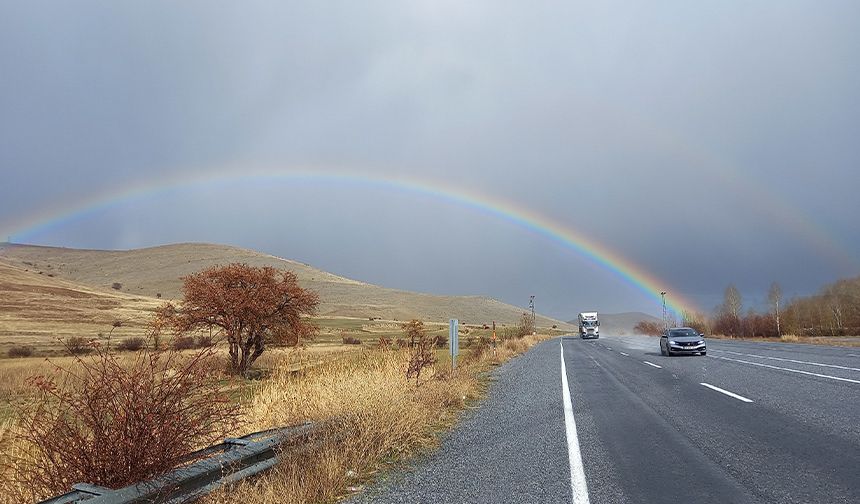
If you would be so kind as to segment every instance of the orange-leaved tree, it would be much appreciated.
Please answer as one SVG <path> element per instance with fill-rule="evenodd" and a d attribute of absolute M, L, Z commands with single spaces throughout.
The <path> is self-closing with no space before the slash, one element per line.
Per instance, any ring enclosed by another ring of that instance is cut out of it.
<path fill-rule="evenodd" d="M 263 353 L 267 342 L 279 342 L 295 345 L 305 338 L 312 337 L 317 328 L 305 317 L 316 313 L 319 299 L 315 292 L 300 287 L 294 273 L 269 267 L 254 267 L 244 264 L 235 263 L 224 266 L 216 266 L 184 277 L 184 298 L 176 309 L 164 309 L 159 315 L 172 314 L 171 321 L 176 334 L 181 334 L 214 328 L 219 329 L 228 343 L 231 366 L 234 373 L 244 375 L 253 362 Z"/>

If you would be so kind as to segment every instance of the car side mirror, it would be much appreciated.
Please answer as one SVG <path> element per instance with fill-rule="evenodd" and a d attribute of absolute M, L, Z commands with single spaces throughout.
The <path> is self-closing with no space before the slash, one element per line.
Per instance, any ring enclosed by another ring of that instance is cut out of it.
<path fill-rule="evenodd" d="M 702 338 L 706 337 L 705 336 L 705 334 L 703 333 L 699 333 L 699 336 Z"/>

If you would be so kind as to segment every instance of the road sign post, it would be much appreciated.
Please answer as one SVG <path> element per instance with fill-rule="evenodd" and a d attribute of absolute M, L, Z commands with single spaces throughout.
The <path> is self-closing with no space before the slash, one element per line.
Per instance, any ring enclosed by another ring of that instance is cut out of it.
<path fill-rule="evenodd" d="M 492 340 L 493 356 L 495 359 L 496 355 L 497 338 L 496 333 L 496 324 L 494 320 L 492 323 Z"/>
<path fill-rule="evenodd" d="M 456 366 L 456 359 L 459 352 L 458 319 L 450 319 L 449 324 L 449 340 L 451 356 L 452 366 L 453 370 Z"/>

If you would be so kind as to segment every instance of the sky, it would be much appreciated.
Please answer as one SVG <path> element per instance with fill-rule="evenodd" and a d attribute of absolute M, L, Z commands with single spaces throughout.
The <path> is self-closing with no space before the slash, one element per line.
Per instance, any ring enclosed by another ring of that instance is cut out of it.
<path fill-rule="evenodd" d="M 242 177 L 249 174 L 338 173 L 369 180 L 417 180 L 482 195 L 543 216 L 617 254 L 705 312 L 714 309 L 729 282 L 738 286 L 750 307 L 761 307 L 770 283 L 778 280 L 788 297 L 816 292 L 825 282 L 860 274 L 860 100 L 860 3 L 853 1 L 660 1 L 654 2 L 352 1 L 18 1 L 0 0 L 0 231 L 16 242 L 87 248 L 131 248 L 186 241 L 227 243 L 305 262 L 345 276 L 390 287 L 444 294 L 482 294 L 522 306 L 535 294 L 537 311 L 569 320 L 583 310 L 661 312 L 654 299 L 580 252 L 505 218 L 425 194 L 330 178 L 301 180 Z M 35 226 L 95 200 L 143 186 L 169 188 L 116 201 L 49 226 Z M 231 183 L 206 183 L 214 177 L 234 176 Z M 177 187 L 170 182 L 181 178 L 199 181 Z"/>

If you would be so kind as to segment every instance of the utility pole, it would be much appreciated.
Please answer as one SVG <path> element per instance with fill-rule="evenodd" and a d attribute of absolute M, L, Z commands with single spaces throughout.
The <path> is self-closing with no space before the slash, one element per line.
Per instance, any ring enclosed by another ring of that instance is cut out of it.
<path fill-rule="evenodd" d="M 530 297 L 530 301 L 529 305 L 531 312 L 532 319 L 533 325 L 535 322 L 535 310 L 534 301 L 535 297 L 536 296 L 532 295 Z"/>
<path fill-rule="evenodd" d="M 662 302 L 662 314 L 664 329 L 668 329 L 668 323 L 667 314 L 666 301 L 665 297 L 667 293 L 666 291 L 661 291 L 660 294 L 661 294 Z"/>

